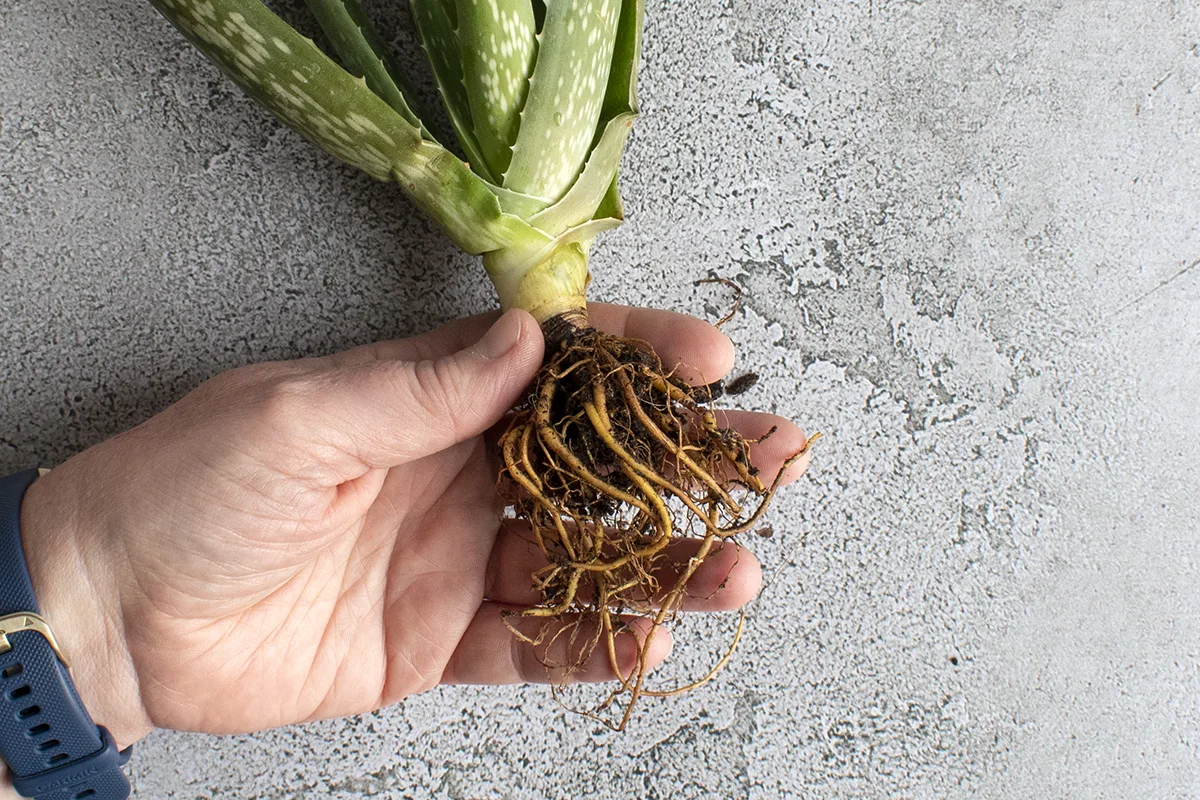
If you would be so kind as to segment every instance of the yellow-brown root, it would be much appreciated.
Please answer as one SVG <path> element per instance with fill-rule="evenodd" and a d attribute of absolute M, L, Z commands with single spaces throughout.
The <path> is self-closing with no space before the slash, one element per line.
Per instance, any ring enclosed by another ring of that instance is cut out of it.
<path fill-rule="evenodd" d="M 500 440 L 503 478 L 515 516 L 527 522 L 549 565 L 531 576 L 542 602 L 518 615 L 552 620 L 567 613 L 579 621 L 568 635 L 574 637 L 587 628 L 597 633 L 570 650 L 572 663 L 549 665 L 566 678 L 600 647 L 619 683 L 606 699 L 583 712 L 618 730 L 624 728 L 639 697 L 674 695 L 706 683 L 727 663 L 741 635 L 744 618 L 740 618 L 730 647 L 706 675 L 682 687 L 652 690 L 645 688 L 648 655 L 655 633 L 681 610 L 690 580 L 716 544 L 752 528 L 763 515 L 787 467 L 805 453 L 796 453 L 767 484 L 749 460 L 749 442 L 735 431 L 719 427 L 704 388 L 692 387 L 670 374 L 648 344 L 580 327 L 558 324 L 528 403 L 516 411 Z M 640 641 L 633 670 L 620 665 L 615 639 L 627 629 L 621 618 L 628 614 L 647 618 L 654 624 Z M 660 586 L 656 574 L 668 565 L 666 547 L 685 536 L 701 543 L 670 586 Z M 600 715 L 624 696 L 624 709 L 614 717 Z M 544 646 L 546 632 L 530 638 L 510 626 L 520 638 Z M 548 635 L 564 636 L 561 627 Z"/>

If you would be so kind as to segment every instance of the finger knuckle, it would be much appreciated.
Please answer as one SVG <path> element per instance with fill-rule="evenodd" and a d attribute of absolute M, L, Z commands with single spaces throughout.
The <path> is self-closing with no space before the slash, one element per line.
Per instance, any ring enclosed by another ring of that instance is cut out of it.
<path fill-rule="evenodd" d="M 259 395 L 261 387 L 268 384 L 274 373 L 271 365 L 262 364 L 239 367 L 219 374 L 207 380 L 188 393 L 173 409 L 191 422 L 206 425 L 220 420 L 227 423 L 233 418 L 244 416 L 248 400 Z"/>
<path fill-rule="evenodd" d="M 281 431 L 297 429 L 311 414 L 316 389 L 314 377 L 309 371 L 294 364 L 280 362 L 245 366 L 224 373 L 210 380 L 197 389 L 191 397 L 194 413 L 207 420 L 222 419 L 234 428 L 243 427 L 250 431 Z"/>
<path fill-rule="evenodd" d="M 293 428 L 299 426 L 306 418 L 311 405 L 312 393 L 312 382 L 306 377 L 290 374 L 276 376 L 257 387 L 250 400 L 253 416 L 272 427 Z"/>
<path fill-rule="evenodd" d="M 470 408 L 469 392 L 460 369 L 447 359 L 437 359 L 414 363 L 412 370 L 412 393 L 420 411 L 430 418 L 443 420 L 448 424 L 456 424 Z"/>

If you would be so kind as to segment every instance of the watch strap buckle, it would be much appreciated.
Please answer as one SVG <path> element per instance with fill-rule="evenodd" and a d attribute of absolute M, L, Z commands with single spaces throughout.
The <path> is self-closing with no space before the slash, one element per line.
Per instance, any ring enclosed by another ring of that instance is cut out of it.
<path fill-rule="evenodd" d="M 26 631 L 33 631 L 39 634 L 47 641 L 54 652 L 63 665 L 69 668 L 70 665 L 46 620 L 36 613 L 28 612 L 23 612 L 0 617 L 0 655 L 8 652 L 13 648 L 7 636 Z"/>

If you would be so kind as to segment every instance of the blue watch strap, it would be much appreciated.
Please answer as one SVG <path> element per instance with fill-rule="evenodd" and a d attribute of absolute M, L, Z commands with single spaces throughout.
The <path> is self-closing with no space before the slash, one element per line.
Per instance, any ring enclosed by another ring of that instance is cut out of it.
<path fill-rule="evenodd" d="M 20 617 L 4 626 L 9 632 L 0 636 L 0 650 L 10 648 L 0 654 L 0 755 L 8 766 L 14 788 L 23 796 L 49 800 L 123 800 L 129 796 L 129 783 L 119 767 L 128 760 L 129 750 L 118 752 L 110 734 L 92 721 L 78 696 L 66 666 L 47 637 L 25 624 Z M 19 529 L 20 507 L 26 490 L 37 477 L 36 469 L 0 479 L 0 618 L 26 614 L 36 615 L 39 611 L 28 572 Z"/>

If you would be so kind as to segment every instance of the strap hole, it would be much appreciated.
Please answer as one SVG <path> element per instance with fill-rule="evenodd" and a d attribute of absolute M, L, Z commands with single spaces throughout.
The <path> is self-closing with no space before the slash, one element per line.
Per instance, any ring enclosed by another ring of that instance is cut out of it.
<path fill-rule="evenodd" d="M 97 792 L 93 789 L 86 789 L 74 795 L 75 800 L 83 800 L 81 799 L 94 796 Z"/>
<path fill-rule="evenodd" d="M 27 732 L 30 737 L 35 737 L 48 732 L 51 728 L 50 724 L 42 723 L 30 728 Z"/>
<path fill-rule="evenodd" d="M 19 699 L 28 695 L 31 694 L 31 689 L 29 685 L 24 685 L 11 691 L 8 695 L 9 699 L 14 700 Z"/>
<path fill-rule="evenodd" d="M 34 705 L 21 709 L 18 713 L 18 719 L 26 719 L 35 716 L 41 712 L 40 706 L 36 705 Z"/>
<path fill-rule="evenodd" d="M 59 763 L 69 758 L 68 754 L 64 753 L 60 753 L 51 757 L 48 762 L 51 766 Z"/>
<path fill-rule="evenodd" d="M 51 739 L 39 744 L 38 744 L 36 749 L 40 752 L 44 752 L 56 748 L 61 744 L 59 740 L 55 739 Z"/>
<path fill-rule="evenodd" d="M 9 679 L 20 675 L 24 672 L 22 664 L 16 664 L 3 670 L 2 674 L 5 679 Z"/>

